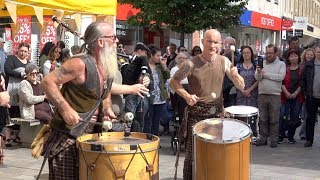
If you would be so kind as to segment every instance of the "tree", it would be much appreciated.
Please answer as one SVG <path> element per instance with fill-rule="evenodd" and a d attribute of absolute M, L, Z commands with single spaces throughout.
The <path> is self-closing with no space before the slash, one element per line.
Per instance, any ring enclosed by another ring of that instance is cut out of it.
<path fill-rule="evenodd" d="M 181 33 L 181 45 L 183 45 L 184 33 L 192 33 L 195 31 L 209 28 L 224 29 L 236 26 L 240 24 L 240 17 L 245 9 L 248 0 L 119 0 L 120 3 L 125 4 L 131 4 L 135 9 L 140 9 L 139 13 L 129 18 L 127 22 L 131 25 L 138 25 L 148 27 L 152 30 L 160 32 L 161 26 L 166 25 L 173 31 Z"/>

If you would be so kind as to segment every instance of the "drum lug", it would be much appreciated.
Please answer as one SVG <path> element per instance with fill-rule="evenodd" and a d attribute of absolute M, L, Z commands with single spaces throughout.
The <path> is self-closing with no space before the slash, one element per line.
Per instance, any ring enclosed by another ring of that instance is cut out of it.
<path fill-rule="evenodd" d="M 98 144 L 91 144 L 91 150 L 94 151 L 101 151 L 103 147 L 102 145 Z"/>
<path fill-rule="evenodd" d="M 119 171 L 115 171 L 116 178 L 118 179 L 119 178 L 123 178 L 125 175 L 126 171 L 124 170 L 117 170 Z"/>
<path fill-rule="evenodd" d="M 149 172 L 154 170 L 154 166 L 152 165 L 147 165 L 146 168 L 147 171 Z"/>

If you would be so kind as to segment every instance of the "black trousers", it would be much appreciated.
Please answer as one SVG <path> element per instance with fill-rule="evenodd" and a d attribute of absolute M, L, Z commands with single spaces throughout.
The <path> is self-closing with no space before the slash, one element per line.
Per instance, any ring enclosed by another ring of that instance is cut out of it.
<path fill-rule="evenodd" d="M 307 141 L 310 141 L 313 145 L 314 133 L 314 129 L 315 123 L 317 116 L 318 107 L 320 107 L 320 99 L 311 97 L 307 97 L 306 106 L 307 111 L 306 128 L 306 137 Z"/>

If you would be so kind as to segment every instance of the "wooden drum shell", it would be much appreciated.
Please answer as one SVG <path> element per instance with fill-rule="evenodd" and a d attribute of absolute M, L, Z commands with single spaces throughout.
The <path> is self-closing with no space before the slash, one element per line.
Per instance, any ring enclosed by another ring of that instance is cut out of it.
<path fill-rule="evenodd" d="M 120 139 L 124 137 L 124 132 L 104 132 L 99 138 L 98 134 L 89 134 L 81 136 L 77 139 L 77 145 L 79 152 L 79 174 L 80 180 L 105 180 L 103 179 L 110 180 L 121 179 L 132 180 L 143 179 L 147 180 L 151 179 L 153 180 L 159 179 L 159 156 L 158 152 L 159 144 L 159 139 L 157 136 L 149 135 L 150 142 L 139 144 L 143 152 L 141 152 L 139 147 L 131 146 L 128 144 L 122 143 L 120 144 L 112 143 L 112 139 Z M 86 141 L 90 140 L 111 140 L 111 143 L 106 143 L 94 147 Z M 129 137 L 147 140 L 148 139 L 147 134 L 133 132 Z M 147 166 L 146 160 L 151 165 Z M 99 147 L 103 147 L 102 151 Z"/>
<path fill-rule="evenodd" d="M 250 179 L 250 155 L 251 151 L 250 146 L 250 135 L 244 137 L 244 138 L 234 142 L 220 142 L 208 141 L 198 136 L 193 135 L 193 160 L 194 164 L 193 171 L 194 180 L 212 180 L 210 179 L 219 180 L 246 180 Z M 241 121 L 233 120 L 239 122 Z"/>

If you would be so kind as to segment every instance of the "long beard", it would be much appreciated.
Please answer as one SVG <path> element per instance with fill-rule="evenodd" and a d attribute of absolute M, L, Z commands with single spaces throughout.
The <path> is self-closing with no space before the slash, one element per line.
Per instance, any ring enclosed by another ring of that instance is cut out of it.
<path fill-rule="evenodd" d="M 101 50 L 99 60 L 100 58 L 100 64 L 101 62 L 103 72 L 107 72 L 105 73 L 109 76 L 108 77 L 114 78 L 116 75 L 118 68 L 116 53 L 116 48 L 112 46 L 113 47 L 106 47 Z"/>

